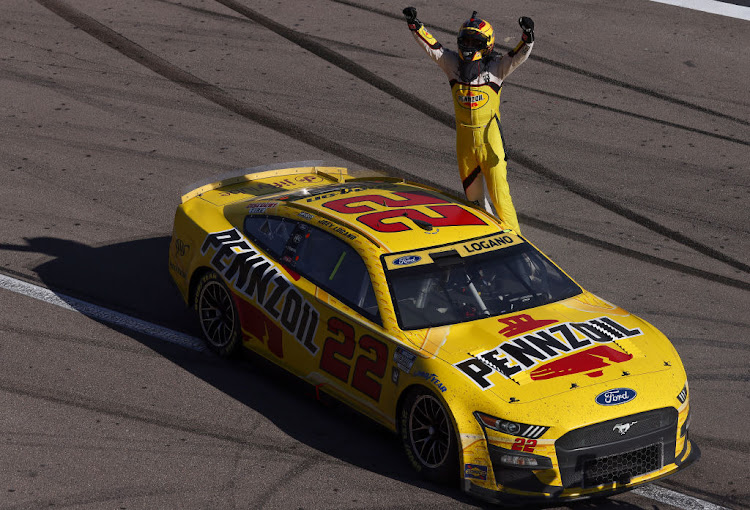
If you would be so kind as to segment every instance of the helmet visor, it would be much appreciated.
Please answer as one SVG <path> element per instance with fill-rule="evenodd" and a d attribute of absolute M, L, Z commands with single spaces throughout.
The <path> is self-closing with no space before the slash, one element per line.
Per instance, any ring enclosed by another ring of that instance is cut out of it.
<path fill-rule="evenodd" d="M 485 35 L 478 32 L 463 31 L 458 38 L 458 43 L 459 49 L 469 51 L 480 51 L 486 49 L 488 46 L 488 39 Z"/>

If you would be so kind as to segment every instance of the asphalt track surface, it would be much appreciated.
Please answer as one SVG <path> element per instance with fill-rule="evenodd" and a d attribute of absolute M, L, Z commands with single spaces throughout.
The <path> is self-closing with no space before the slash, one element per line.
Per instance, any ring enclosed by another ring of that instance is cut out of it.
<path fill-rule="evenodd" d="M 189 335 L 198 335 L 194 323 L 168 279 L 166 260 L 173 213 L 180 193 L 188 184 L 243 167 L 312 159 L 424 181 L 458 192 L 450 95 L 442 72 L 418 49 L 400 16 L 403 3 L 336 0 L 281 2 L 238 0 L 3 0 L 0 10 L 0 162 L 0 274 Z M 583 1 L 502 2 L 478 1 L 469 9 L 456 0 L 415 3 L 420 17 L 447 46 L 454 45 L 456 27 L 475 9 L 494 24 L 501 51 L 514 45 L 519 35 L 516 19 L 525 14 L 536 20 L 537 40 L 531 59 L 506 81 L 501 117 L 508 146 L 511 189 L 524 233 L 588 289 L 651 321 L 673 340 L 688 370 L 693 412 L 692 435 L 704 453 L 699 463 L 656 486 L 705 502 L 733 509 L 750 507 L 748 352 L 750 348 L 750 177 L 747 170 L 750 141 L 750 29 L 746 21 L 639 0 L 623 3 Z M 309 388 L 256 361 L 229 363 L 144 333 L 0 288 L 0 508 L 478 508 L 482 505 L 455 490 L 421 482 L 409 469 L 396 438 L 344 408 L 317 402 Z M 639 491 L 576 506 L 619 509 L 673 508 Z M 683 499 L 673 504 L 684 509 L 697 500 Z"/>

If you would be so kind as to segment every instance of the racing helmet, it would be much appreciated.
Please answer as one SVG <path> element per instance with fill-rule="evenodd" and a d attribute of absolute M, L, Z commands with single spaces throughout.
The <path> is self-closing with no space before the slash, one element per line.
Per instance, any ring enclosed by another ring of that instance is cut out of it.
<path fill-rule="evenodd" d="M 458 34 L 458 45 L 460 58 L 465 61 L 472 61 L 479 60 L 489 55 L 493 49 L 495 40 L 494 31 L 490 23 L 480 18 L 476 17 L 477 12 L 475 10 L 470 19 L 463 23 Z"/>

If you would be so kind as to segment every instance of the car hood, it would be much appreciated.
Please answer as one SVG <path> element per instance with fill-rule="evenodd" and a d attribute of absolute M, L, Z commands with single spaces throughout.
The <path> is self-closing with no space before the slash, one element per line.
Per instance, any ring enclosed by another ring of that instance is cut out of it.
<path fill-rule="evenodd" d="M 481 390 L 493 393 L 506 402 L 528 402 L 565 392 L 572 388 L 600 387 L 602 383 L 625 384 L 627 378 L 667 370 L 681 364 L 676 352 L 664 335 L 642 319 L 589 293 L 585 293 L 563 301 L 517 313 L 432 329 L 425 333 L 420 345 L 423 355 L 437 357 L 449 363 L 464 376 L 474 382 Z"/>

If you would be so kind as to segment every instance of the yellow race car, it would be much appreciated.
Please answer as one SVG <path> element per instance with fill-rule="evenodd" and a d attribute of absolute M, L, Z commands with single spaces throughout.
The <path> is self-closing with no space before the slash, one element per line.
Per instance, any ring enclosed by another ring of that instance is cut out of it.
<path fill-rule="evenodd" d="M 564 501 L 616 493 L 673 474 L 699 457 L 699 449 L 688 439 L 689 397 L 685 371 L 677 352 L 665 336 L 647 322 L 586 291 L 529 242 L 494 217 L 462 200 L 426 186 L 388 177 L 354 178 L 344 168 L 320 166 L 316 161 L 245 170 L 242 174 L 199 185 L 184 194 L 176 212 L 168 268 L 185 301 L 194 308 L 208 347 L 226 357 L 248 348 L 399 434 L 410 463 L 428 479 L 440 482 L 460 480 L 464 490 L 485 500 L 507 503 Z"/>

